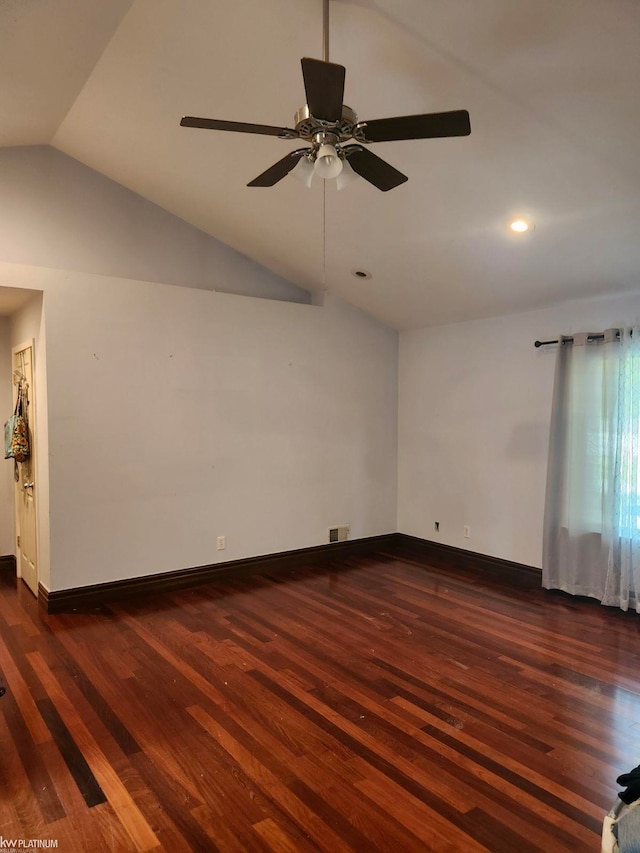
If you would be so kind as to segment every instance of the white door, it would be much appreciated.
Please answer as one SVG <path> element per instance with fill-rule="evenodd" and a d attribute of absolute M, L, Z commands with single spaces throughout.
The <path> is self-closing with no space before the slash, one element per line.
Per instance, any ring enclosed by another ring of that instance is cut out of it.
<path fill-rule="evenodd" d="M 17 573 L 37 598 L 38 592 L 36 509 L 35 454 L 35 402 L 33 357 L 34 347 L 32 343 L 13 348 L 12 353 L 14 389 L 14 405 L 17 398 L 18 384 L 21 378 L 26 387 L 28 420 L 31 453 L 29 459 L 22 463 L 18 463 L 18 479 L 15 484 L 17 559 Z"/>

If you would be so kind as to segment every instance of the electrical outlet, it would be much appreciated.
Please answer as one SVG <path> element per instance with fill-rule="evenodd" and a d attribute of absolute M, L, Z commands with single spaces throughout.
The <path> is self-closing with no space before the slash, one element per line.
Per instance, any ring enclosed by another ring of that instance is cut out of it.
<path fill-rule="evenodd" d="M 471 535 L 470 525 L 464 525 L 463 530 L 463 534 L 464 538 L 469 539 Z"/>
<path fill-rule="evenodd" d="M 434 526 L 435 532 L 439 532 L 440 526 L 440 524 L 437 520 L 435 523 L 434 521 Z"/>
<path fill-rule="evenodd" d="M 226 546 L 225 536 L 218 536 L 217 539 L 217 550 L 223 550 L 227 547 Z"/>

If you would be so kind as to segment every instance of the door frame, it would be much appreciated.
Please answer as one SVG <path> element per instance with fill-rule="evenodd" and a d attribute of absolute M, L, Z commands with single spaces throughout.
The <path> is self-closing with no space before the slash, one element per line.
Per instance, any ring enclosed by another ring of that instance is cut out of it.
<path fill-rule="evenodd" d="M 36 586 L 39 590 L 39 578 L 40 542 L 38 494 L 37 457 L 37 436 L 36 432 L 37 416 L 36 389 L 36 343 L 35 338 L 31 338 L 11 348 L 11 371 L 12 405 L 15 406 L 16 398 L 15 390 L 16 386 L 13 380 L 14 359 L 17 354 L 29 347 L 31 348 L 31 382 L 29 388 L 29 429 L 33 438 L 31 464 L 32 462 L 32 474 L 35 479 L 36 485 L 33 496 L 34 506 L 35 534 L 36 562 Z M 16 561 L 16 578 L 22 578 L 20 549 L 18 545 L 18 538 L 20 531 L 18 503 L 16 499 L 16 485 L 14 481 L 14 541 Z M 34 591 L 25 583 L 30 592 Z M 34 596 L 38 597 L 37 590 Z"/>

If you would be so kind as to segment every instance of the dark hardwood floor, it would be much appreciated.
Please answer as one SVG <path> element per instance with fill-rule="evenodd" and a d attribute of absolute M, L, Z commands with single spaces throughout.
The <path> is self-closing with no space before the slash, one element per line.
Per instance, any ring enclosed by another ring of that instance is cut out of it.
<path fill-rule="evenodd" d="M 0 835 L 6 839 L 56 839 L 60 851 L 333 851 L 482 851 L 514 853 L 599 850 L 602 819 L 616 796 L 616 776 L 640 763 L 639 617 L 539 589 L 537 577 L 460 568 L 441 559 L 429 568 L 409 547 L 402 553 L 336 559 L 332 566 L 305 565 L 284 574 L 264 574 L 107 606 L 97 611 L 46 616 L 27 591 L 5 572 L 0 582 L 0 670 L 8 689 L 0 704 Z"/>

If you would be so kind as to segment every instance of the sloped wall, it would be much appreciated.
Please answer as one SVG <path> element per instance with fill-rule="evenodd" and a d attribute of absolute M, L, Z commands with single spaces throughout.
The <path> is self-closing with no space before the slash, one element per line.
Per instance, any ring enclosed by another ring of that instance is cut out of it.
<path fill-rule="evenodd" d="M 160 281 L 178 285 L 294 302 L 310 303 L 309 293 L 286 281 L 217 240 L 72 158 L 49 146 L 25 146 L 0 149 L 0 260 L 10 262 L 93 273 L 139 280 Z"/>

